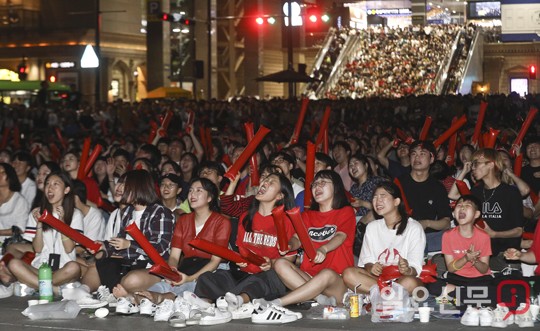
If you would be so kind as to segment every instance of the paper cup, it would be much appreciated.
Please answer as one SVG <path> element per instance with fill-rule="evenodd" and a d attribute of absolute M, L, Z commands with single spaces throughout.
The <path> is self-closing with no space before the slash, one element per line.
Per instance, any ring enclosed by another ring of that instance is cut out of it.
<path fill-rule="evenodd" d="M 540 310 L 540 306 L 535 304 L 531 304 L 530 307 L 530 309 L 533 320 L 535 320 Z"/>
<path fill-rule="evenodd" d="M 38 305 L 40 300 L 28 300 L 28 307 L 35 305 Z"/>
<path fill-rule="evenodd" d="M 425 323 L 429 322 L 430 318 L 430 314 L 431 308 L 429 307 L 420 307 L 418 308 L 419 314 L 419 318 L 421 323 Z"/>

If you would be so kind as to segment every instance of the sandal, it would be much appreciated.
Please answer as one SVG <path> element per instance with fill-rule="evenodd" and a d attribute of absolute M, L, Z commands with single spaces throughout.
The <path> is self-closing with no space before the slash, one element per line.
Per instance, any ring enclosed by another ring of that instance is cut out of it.
<path fill-rule="evenodd" d="M 186 325 L 196 325 L 200 324 L 200 321 L 203 316 L 203 312 L 199 309 L 192 309 L 189 314 L 189 318 L 186 319 Z"/>

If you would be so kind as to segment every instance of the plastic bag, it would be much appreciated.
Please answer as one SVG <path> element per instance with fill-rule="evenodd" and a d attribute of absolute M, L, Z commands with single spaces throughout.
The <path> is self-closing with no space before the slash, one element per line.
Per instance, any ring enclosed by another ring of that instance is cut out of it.
<path fill-rule="evenodd" d="M 372 306 L 371 311 L 372 316 L 371 321 L 375 323 L 382 322 L 405 322 L 407 323 L 413 321 L 415 310 L 412 306 L 411 299 L 407 291 L 402 286 L 394 282 L 380 291 L 377 285 L 373 286 L 370 290 L 370 298 Z"/>
<path fill-rule="evenodd" d="M 32 320 L 55 319 L 72 319 L 76 318 L 81 308 L 75 301 L 67 300 L 69 301 L 53 302 L 51 303 L 34 305 L 27 308 L 21 313 L 26 316 Z"/>

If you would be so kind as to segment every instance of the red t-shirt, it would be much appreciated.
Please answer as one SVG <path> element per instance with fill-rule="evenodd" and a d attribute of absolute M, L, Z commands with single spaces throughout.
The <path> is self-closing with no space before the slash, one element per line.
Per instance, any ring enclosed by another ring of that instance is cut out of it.
<path fill-rule="evenodd" d="M 180 248 L 185 258 L 194 257 L 198 257 L 206 259 L 210 259 L 213 255 L 197 249 L 188 244 L 192 239 L 197 238 L 206 240 L 223 247 L 228 247 L 228 244 L 231 231 L 231 225 L 229 219 L 225 216 L 216 212 L 212 212 L 197 236 L 195 233 L 195 213 L 184 214 L 179 217 L 176 223 L 171 244 L 171 247 Z"/>
<path fill-rule="evenodd" d="M 476 227 L 473 228 L 473 234 L 471 238 L 466 238 L 461 235 L 459 231 L 459 226 L 452 229 L 445 232 L 442 238 L 442 253 L 446 255 L 451 255 L 454 260 L 463 257 L 472 244 L 474 245 L 474 249 L 481 252 L 480 257 L 488 256 L 488 257 L 492 255 L 490 236 L 482 230 Z M 463 277 L 474 278 L 492 274 L 489 268 L 485 275 L 481 273 L 470 263 L 466 263 L 462 269 L 455 271 L 455 274 Z"/>
<path fill-rule="evenodd" d="M 356 226 L 355 213 L 352 207 L 348 206 L 343 208 L 326 212 L 307 210 L 302 213 L 302 217 L 313 243 L 315 249 L 319 248 L 331 240 L 338 231 L 344 233 L 347 237 L 343 243 L 336 249 L 327 253 L 325 260 L 319 264 L 313 264 L 305 255 L 300 268 L 305 272 L 313 276 L 317 274 L 322 270 L 326 268 L 330 268 L 339 274 L 345 269 L 354 265 L 353 252 L 353 246 Z"/>
<path fill-rule="evenodd" d="M 277 233 L 272 215 L 264 216 L 257 212 L 253 217 L 252 226 L 252 232 L 246 232 L 243 226 L 243 221 L 247 214 L 248 213 L 243 214 L 239 222 L 237 240 L 236 242 L 237 246 L 246 248 L 258 255 L 263 257 L 267 257 L 271 259 L 276 259 L 281 257 L 278 250 L 278 246 Z M 287 237 L 289 239 L 293 236 L 295 232 L 291 222 L 287 217 L 284 217 L 284 221 L 286 228 Z"/>
<path fill-rule="evenodd" d="M 535 273 L 536 275 L 540 275 L 540 226 L 537 226 L 535 230 L 533 241 L 532 245 L 530 249 L 534 254 L 537 264 L 537 268 L 536 266 Z"/>

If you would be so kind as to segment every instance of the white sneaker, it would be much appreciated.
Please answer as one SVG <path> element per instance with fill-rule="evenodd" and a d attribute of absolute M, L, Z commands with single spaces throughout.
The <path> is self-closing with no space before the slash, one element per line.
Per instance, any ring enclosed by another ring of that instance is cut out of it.
<path fill-rule="evenodd" d="M 198 306 L 199 307 L 203 310 L 205 310 L 211 307 L 212 306 L 209 302 L 205 301 L 200 298 L 195 294 L 194 293 L 189 291 L 185 291 L 183 294 L 183 298 L 189 303 L 193 306 L 194 305 Z"/>
<path fill-rule="evenodd" d="M 479 312 L 478 308 L 470 306 L 468 306 L 464 314 L 461 319 L 461 324 L 468 326 L 479 326 L 480 321 L 479 316 Z"/>
<path fill-rule="evenodd" d="M 241 303 L 238 297 L 238 296 L 230 292 L 227 292 L 225 295 L 225 299 L 228 305 L 229 311 L 237 310 L 243 303 L 242 301 Z"/>
<path fill-rule="evenodd" d="M 30 287 L 25 284 L 19 282 L 15 282 L 14 284 L 13 291 L 15 296 L 20 297 L 24 297 L 33 295 L 36 291 L 36 290 Z"/>
<path fill-rule="evenodd" d="M 87 289 L 82 287 L 67 287 L 62 289 L 61 290 L 61 294 L 64 300 L 70 300 L 77 301 L 93 297 L 91 295 Z"/>
<path fill-rule="evenodd" d="M 12 283 L 8 286 L 0 285 L 0 299 L 7 298 L 13 296 L 14 292 L 14 283 Z"/>
<path fill-rule="evenodd" d="M 481 308 L 479 311 L 479 316 L 480 326 L 491 326 L 492 324 L 494 314 L 491 308 Z"/>
<path fill-rule="evenodd" d="M 515 316 L 514 314 L 515 319 L 515 323 L 521 328 L 526 327 L 533 327 L 534 323 L 530 309 L 525 303 L 521 303 L 517 310 Z"/>
<path fill-rule="evenodd" d="M 174 303 L 171 299 L 166 299 L 158 305 L 157 306 L 154 317 L 154 321 L 168 321 L 174 311 Z"/>
<path fill-rule="evenodd" d="M 146 298 L 145 298 L 140 301 L 139 306 L 140 314 L 143 315 L 153 316 L 157 308 L 157 305 L 148 299 Z"/>
<path fill-rule="evenodd" d="M 232 317 L 231 312 L 227 311 L 222 311 L 214 307 L 210 307 L 203 311 L 202 316 L 200 320 L 199 325 L 214 325 L 223 324 L 231 321 Z"/>
<path fill-rule="evenodd" d="M 106 306 L 108 302 L 101 301 L 97 299 L 93 299 L 92 297 L 85 297 L 78 300 L 76 300 L 76 302 L 81 308 L 94 309 L 100 308 Z"/>
<path fill-rule="evenodd" d="M 255 309 L 254 305 L 250 302 L 243 304 L 239 307 L 236 309 L 231 311 L 232 317 L 233 320 L 244 319 L 251 317 Z"/>
<path fill-rule="evenodd" d="M 98 300 L 107 302 L 110 308 L 111 307 L 116 307 L 117 303 L 117 299 L 114 296 L 110 291 L 109 288 L 104 285 L 100 285 L 96 292 L 96 296 Z"/>
<path fill-rule="evenodd" d="M 131 302 L 128 298 L 122 297 L 118 299 L 116 309 L 116 313 L 123 314 L 132 314 L 139 313 L 139 307 L 135 303 Z"/>
<path fill-rule="evenodd" d="M 500 328 L 505 328 L 509 325 L 508 321 L 509 321 L 511 317 L 513 321 L 513 316 L 509 311 L 508 307 L 501 305 L 498 304 L 496 309 L 493 312 L 493 318 L 491 326 L 493 327 Z"/>
<path fill-rule="evenodd" d="M 174 312 L 169 318 L 168 322 L 171 327 L 183 327 L 188 326 L 187 321 L 190 316 L 191 306 L 188 302 L 181 297 L 177 297 L 174 302 L 173 306 Z M 199 324 L 197 319 L 197 323 L 193 323 L 189 325 Z"/>
<path fill-rule="evenodd" d="M 288 310 L 282 307 L 273 304 L 266 307 L 258 307 L 260 308 L 255 310 L 251 317 L 252 323 L 261 324 L 281 324 L 293 322 L 299 319 L 298 318 L 297 314 L 287 313 Z"/>
<path fill-rule="evenodd" d="M 220 296 L 216 301 L 216 303 L 215 303 L 217 308 L 223 311 L 228 311 L 229 309 L 229 305 L 224 296 Z"/>

